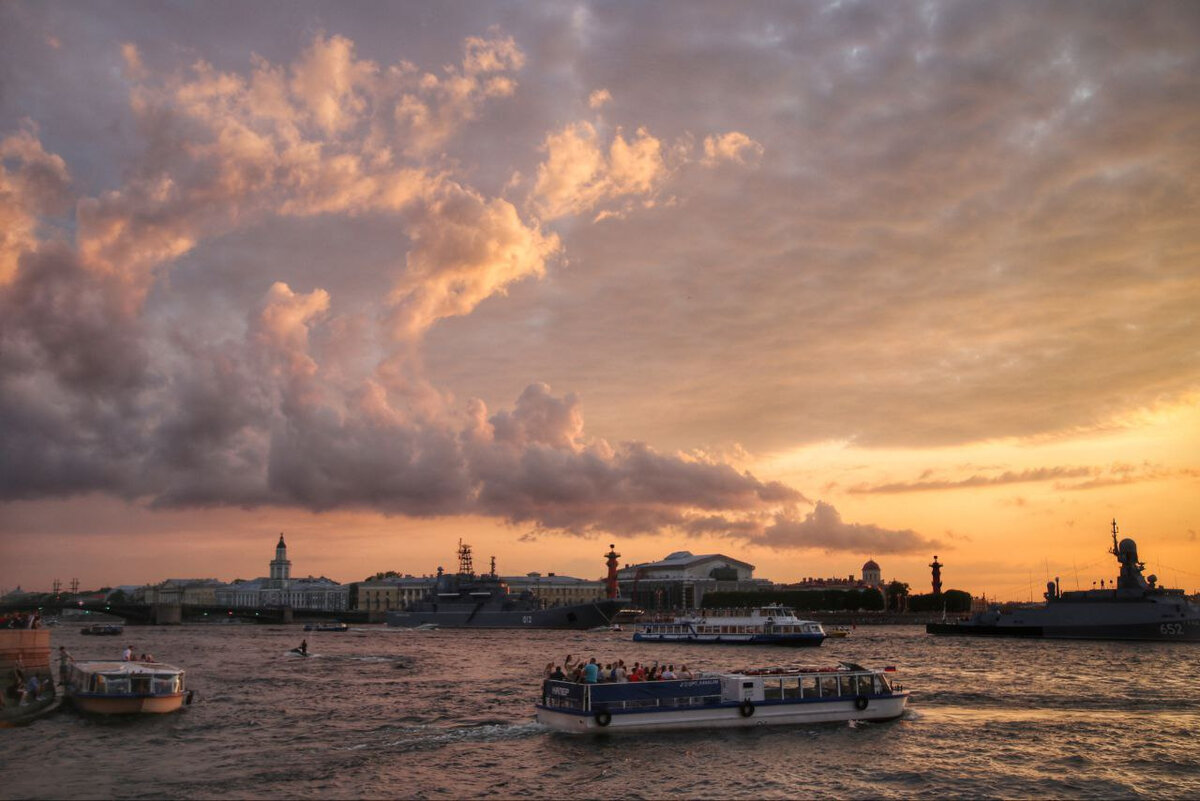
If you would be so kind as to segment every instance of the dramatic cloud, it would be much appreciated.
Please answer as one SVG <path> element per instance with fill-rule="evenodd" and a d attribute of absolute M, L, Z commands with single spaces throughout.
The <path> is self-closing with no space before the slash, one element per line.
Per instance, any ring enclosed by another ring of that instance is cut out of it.
<path fill-rule="evenodd" d="M 1051 4 L 1031 14 L 994 2 L 703 5 L 451 6 L 316 6 L 86 7 L 19 1 L 0 4 L 0 496 L 8 502 L 100 493 L 162 507 L 269 505 L 413 515 L 485 515 L 537 532 L 676 533 L 787 548 L 919 553 L 933 543 L 919 534 L 841 521 L 833 506 L 895 526 L 904 493 L 1027 483 L 1064 490 L 1188 479 L 1187 453 L 1158 468 L 1103 468 L 1103 451 L 1026 460 L 896 482 L 906 472 L 831 472 L 805 465 L 805 482 L 854 492 L 819 503 L 743 464 L 827 442 L 896 450 L 1088 437 L 1130 426 L 1140 410 L 1185 406 L 1200 388 L 1198 238 L 1192 177 L 1200 172 L 1198 11 L 1190 4 Z M 684 454 L 742 452 L 744 461 Z"/>
<path fill-rule="evenodd" d="M 938 541 L 922 537 L 910 530 L 895 531 L 868 524 L 853 524 L 844 522 L 835 508 L 823 502 L 817 502 L 815 509 L 801 521 L 779 519 L 759 536 L 753 538 L 755 542 L 775 548 L 811 548 L 829 551 L 845 551 L 858 554 L 901 554 L 922 553 L 942 546 Z"/>

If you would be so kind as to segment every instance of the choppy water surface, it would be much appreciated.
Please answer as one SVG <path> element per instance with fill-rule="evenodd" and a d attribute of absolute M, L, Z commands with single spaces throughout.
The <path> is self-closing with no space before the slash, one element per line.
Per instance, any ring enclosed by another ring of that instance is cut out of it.
<path fill-rule="evenodd" d="M 346 633 L 303 633 L 298 626 L 199 625 L 127 629 L 124 639 L 81 637 L 73 626 L 55 628 L 53 638 L 79 658 L 117 657 L 126 643 L 186 669 L 198 700 L 179 714 L 128 719 L 86 718 L 68 709 L 21 729 L 0 731 L 0 798 L 378 798 L 648 798 L 913 797 L 1190 798 L 1200 796 L 1200 686 L 1196 679 L 1200 648 L 1194 645 L 1019 641 L 929 637 L 918 627 L 863 627 L 816 650 L 632 643 L 629 633 L 414 631 L 365 626 Z M 914 694 L 905 717 L 889 723 L 678 733 L 571 736 L 551 732 L 532 721 L 542 667 L 567 655 L 665 662 L 716 670 L 783 663 L 853 661 L 869 666 L 898 665 L 901 680 Z M 304 636 L 314 656 L 302 658 L 287 653 Z"/>

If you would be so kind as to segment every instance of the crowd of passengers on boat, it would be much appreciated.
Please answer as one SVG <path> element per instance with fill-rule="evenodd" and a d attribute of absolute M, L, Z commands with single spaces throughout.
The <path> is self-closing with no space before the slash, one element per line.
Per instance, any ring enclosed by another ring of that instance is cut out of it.
<path fill-rule="evenodd" d="M 652 664 L 633 663 L 632 667 L 627 668 L 624 659 L 618 659 L 612 662 L 600 663 L 594 656 L 585 661 L 581 658 L 577 661 L 569 653 L 561 665 L 552 662 L 547 664 L 544 671 L 544 678 L 555 680 L 590 684 L 677 680 L 691 680 L 695 674 L 683 664 L 677 672 L 673 664 L 660 665 L 657 661 Z"/>

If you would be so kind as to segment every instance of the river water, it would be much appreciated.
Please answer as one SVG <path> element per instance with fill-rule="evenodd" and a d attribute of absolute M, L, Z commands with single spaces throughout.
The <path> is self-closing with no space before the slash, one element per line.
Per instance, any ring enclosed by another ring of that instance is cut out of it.
<path fill-rule="evenodd" d="M 127 628 L 122 639 L 83 637 L 71 625 L 54 628 L 53 641 L 79 658 L 117 658 L 126 644 L 186 669 L 197 700 L 178 714 L 127 719 L 86 718 L 68 708 L 23 728 L 0 731 L 0 798 L 543 798 L 564 799 L 713 798 L 1200 798 L 1200 648 L 1193 644 L 1037 641 L 931 637 L 915 626 L 865 626 L 815 649 L 633 643 L 629 633 L 466 631 L 411 631 L 364 625 L 345 633 L 304 633 L 299 626 L 211 625 Z M 543 666 L 567 655 L 684 664 L 694 669 L 726 670 L 794 661 L 898 666 L 900 680 L 913 694 L 905 717 L 892 722 L 673 733 L 576 736 L 553 733 L 532 720 Z M 311 658 L 287 653 L 307 636 Z"/>

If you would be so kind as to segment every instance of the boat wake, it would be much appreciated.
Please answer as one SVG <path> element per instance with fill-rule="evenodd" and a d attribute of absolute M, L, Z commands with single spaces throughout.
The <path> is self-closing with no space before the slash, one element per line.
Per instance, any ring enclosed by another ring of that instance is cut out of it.
<path fill-rule="evenodd" d="M 360 743 L 344 746 L 346 751 L 378 751 L 405 752 L 429 750 L 466 743 L 485 743 L 517 740 L 545 733 L 545 727 L 533 721 L 516 724 L 496 721 L 450 728 L 425 725 L 408 727 L 395 730 L 399 736 L 388 740 Z"/>

